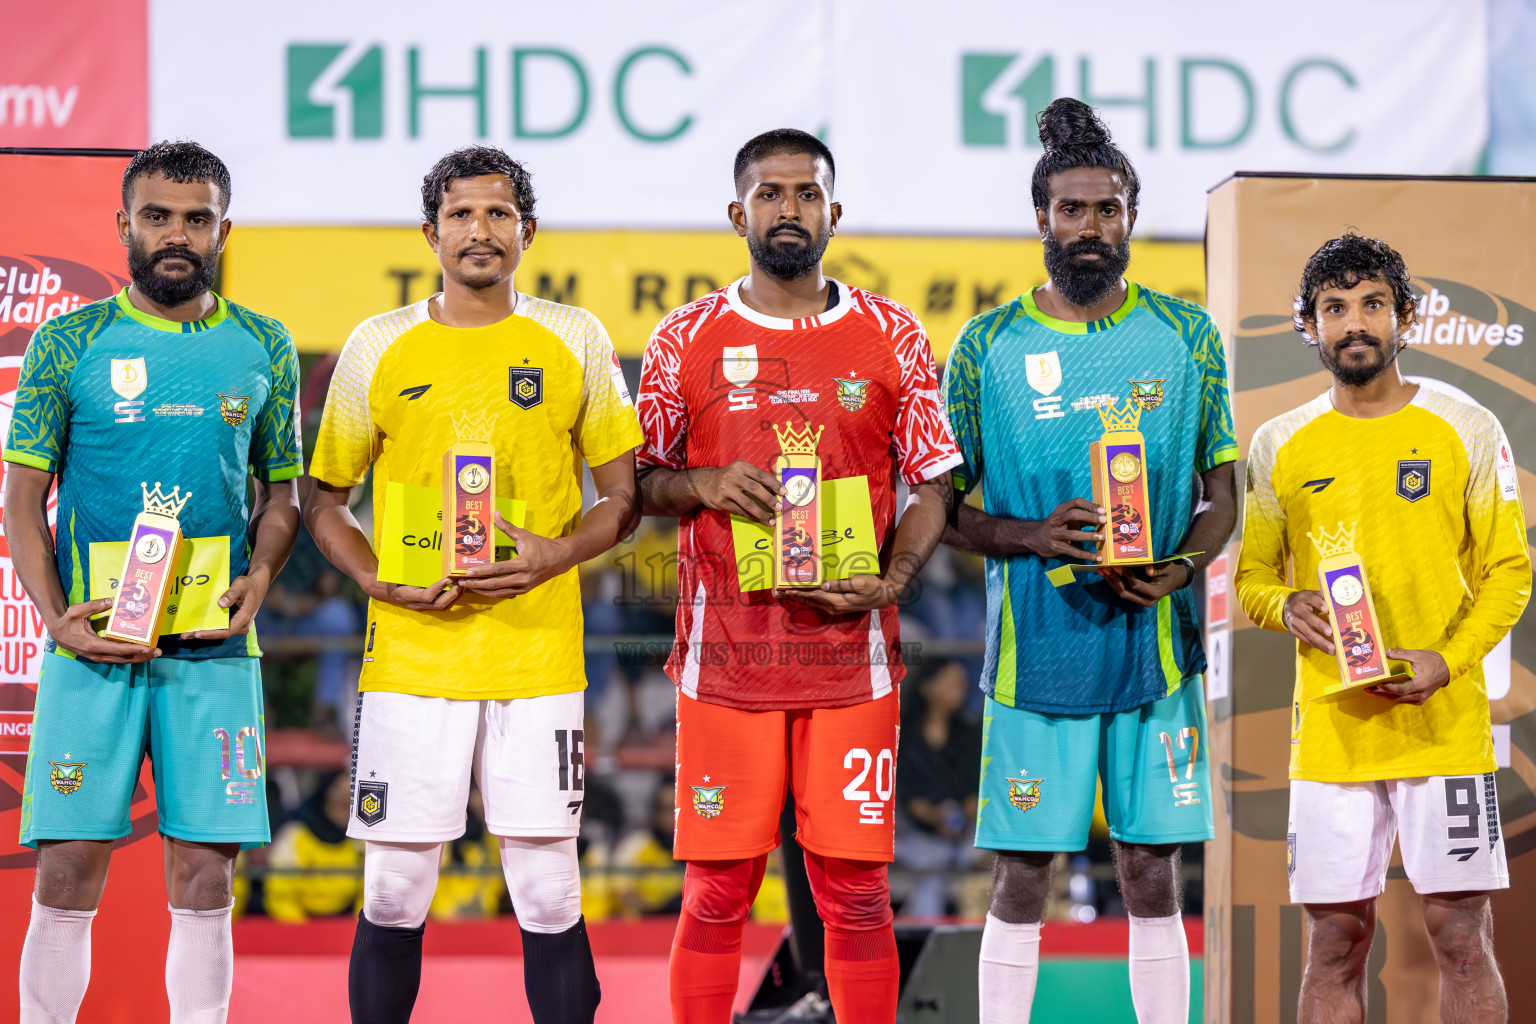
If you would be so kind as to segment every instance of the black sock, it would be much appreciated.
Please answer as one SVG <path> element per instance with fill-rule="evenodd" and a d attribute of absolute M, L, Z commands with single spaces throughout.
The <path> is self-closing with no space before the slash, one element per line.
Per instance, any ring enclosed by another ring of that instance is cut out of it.
<path fill-rule="evenodd" d="M 526 995 L 535 1024 L 592 1024 L 601 994 L 584 919 L 579 918 L 575 925 L 561 933 L 543 934 L 521 930 L 525 968 Z"/>
<path fill-rule="evenodd" d="M 349 1000 L 352 1024 L 408 1024 L 420 984 L 424 925 L 413 928 L 382 927 L 372 923 L 360 912 L 351 955 L 349 974 Z"/>

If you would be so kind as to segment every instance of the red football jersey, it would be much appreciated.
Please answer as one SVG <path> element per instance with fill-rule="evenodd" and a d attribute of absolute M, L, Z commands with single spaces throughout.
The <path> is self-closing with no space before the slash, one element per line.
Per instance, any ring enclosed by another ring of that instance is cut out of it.
<path fill-rule="evenodd" d="M 646 437 L 637 464 L 675 469 L 717 467 L 742 459 L 771 472 L 781 449 L 773 426 L 824 427 L 817 450 L 823 480 L 866 476 L 884 571 L 894 535 L 897 472 L 909 486 L 931 479 L 963 461 L 940 404 L 931 346 L 915 314 L 887 298 L 834 282 L 836 303 L 817 317 L 789 320 L 759 314 L 740 301 L 740 281 L 675 310 L 656 328 L 645 351 L 637 408 Z M 844 706 L 885 696 L 904 675 L 895 607 L 833 616 L 793 599 L 780 601 L 770 590 L 739 592 L 729 514 L 705 509 L 680 519 L 678 550 L 679 606 L 668 674 L 689 697 L 751 711 Z"/>

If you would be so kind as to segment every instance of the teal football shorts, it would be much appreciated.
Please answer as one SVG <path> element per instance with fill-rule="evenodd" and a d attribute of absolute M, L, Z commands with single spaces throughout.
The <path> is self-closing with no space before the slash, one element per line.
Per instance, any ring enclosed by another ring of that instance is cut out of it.
<path fill-rule="evenodd" d="M 1202 681 L 1195 675 L 1169 695 L 1141 707 L 1115 713 L 1079 715 L 1042 714 L 986 700 L 976 846 L 984 849 L 1028 852 L 1077 851 L 1086 847 L 1095 804 L 1096 783 L 1102 778 L 1104 807 L 1111 836 L 1121 842 L 1151 845 L 1206 841 L 1214 838 Z"/>
<path fill-rule="evenodd" d="M 40 840 L 101 840 L 122 838 L 131 832 L 130 809 L 144 755 L 151 757 L 161 834 L 190 841 L 258 847 L 270 841 L 264 778 L 264 720 L 259 658 L 190 659 L 162 658 L 135 665 L 96 664 L 55 652 L 45 655 L 39 679 L 32 738 L 25 773 L 20 842 L 34 849 Z"/>

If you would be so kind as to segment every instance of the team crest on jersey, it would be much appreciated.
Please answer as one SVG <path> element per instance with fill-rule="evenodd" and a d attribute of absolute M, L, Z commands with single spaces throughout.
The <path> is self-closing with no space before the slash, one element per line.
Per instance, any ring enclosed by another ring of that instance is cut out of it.
<path fill-rule="evenodd" d="M 833 378 L 836 385 L 836 395 L 841 406 L 847 411 L 856 412 L 863 408 L 867 400 L 868 380 Z"/>
<path fill-rule="evenodd" d="M 542 369 L 524 366 L 509 367 L 509 400 L 524 410 L 530 409 L 542 402 Z"/>
<path fill-rule="evenodd" d="M 691 786 L 693 793 L 693 806 L 696 812 L 703 818 L 710 819 L 718 816 L 723 810 L 724 802 L 723 791 L 728 786 Z"/>
<path fill-rule="evenodd" d="M 1429 460 L 1402 460 L 1398 462 L 1396 491 L 1399 496 L 1410 502 L 1415 502 L 1430 493 L 1430 474 L 1431 464 Z"/>
<path fill-rule="evenodd" d="M 87 763 L 63 763 L 50 761 L 51 768 L 50 777 L 50 782 L 53 788 L 62 795 L 68 795 L 77 791 L 83 783 L 83 770 Z"/>
<path fill-rule="evenodd" d="M 251 396 L 217 394 L 220 401 L 220 413 L 225 422 L 232 427 L 237 427 L 244 422 L 248 413 L 248 404 Z"/>
<path fill-rule="evenodd" d="M 1009 777 L 1005 777 L 1008 784 L 1008 797 L 1010 804 L 1022 812 L 1026 812 L 1038 805 L 1041 797 L 1041 786 L 1044 779 L 1021 779 Z"/>
<path fill-rule="evenodd" d="M 1132 380 L 1128 381 L 1131 387 L 1131 398 L 1142 410 L 1151 410 L 1157 408 L 1163 400 L 1164 396 L 1163 385 L 1166 379 L 1156 379 L 1152 380 Z"/>
<path fill-rule="evenodd" d="M 387 815 L 387 800 L 388 782 L 358 781 L 357 787 L 356 813 L 358 818 L 365 825 L 370 827 L 384 820 Z"/>
<path fill-rule="evenodd" d="M 1031 387 L 1042 395 L 1051 396 L 1061 384 L 1063 379 L 1062 371 L 1057 351 L 1041 354 L 1029 354 L 1025 356 L 1027 378 Z"/>
<path fill-rule="evenodd" d="M 112 390 L 129 402 L 135 399 L 147 388 L 147 373 L 145 357 L 132 359 L 111 359 L 111 382 Z"/>

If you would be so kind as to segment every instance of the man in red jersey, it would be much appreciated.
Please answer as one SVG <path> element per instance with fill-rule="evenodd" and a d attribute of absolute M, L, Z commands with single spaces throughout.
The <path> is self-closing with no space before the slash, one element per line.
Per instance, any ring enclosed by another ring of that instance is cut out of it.
<path fill-rule="evenodd" d="M 822 276 L 821 259 L 842 211 L 832 198 L 834 169 L 831 152 L 812 135 L 784 128 L 757 136 L 737 152 L 730 218 L 752 257 L 749 276 L 674 311 L 659 325 L 646 348 L 638 408 L 647 439 L 638 459 L 644 512 L 680 518 L 677 639 L 667 672 L 679 684 L 676 858 L 687 861 L 682 913 L 670 960 L 673 1019 L 680 1024 L 729 1022 L 739 971 L 742 929 L 770 853 L 780 842 L 778 823 L 787 787 L 793 787 L 800 845 L 826 934 L 826 979 L 839 1024 L 888 1024 L 895 1019 L 899 975 L 885 867 L 893 858 L 894 770 L 899 721 L 897 687 L 903 675 L 895 603 L 940 540 L 953 505 L 948 470 L 962 461 L 940 405 L 930 344 L 915 314 L 895 302 Z M 772 468 L 785 428 L 818 431 L 822 480 L 864 476 L 868 483 L 882 570 L 795 591 L 739 590 L 731 516 L 772 522 L 783 494 Z M 895 507 L 898 473 L 911 492 L 898 526 Z"/>

